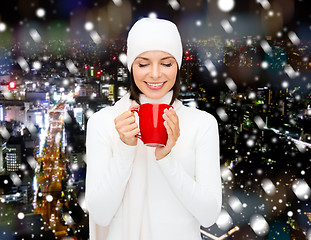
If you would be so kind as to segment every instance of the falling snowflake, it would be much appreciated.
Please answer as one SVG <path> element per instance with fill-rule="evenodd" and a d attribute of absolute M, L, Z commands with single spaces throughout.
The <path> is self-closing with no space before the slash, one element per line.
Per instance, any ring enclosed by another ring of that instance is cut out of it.
<path fill-rule="evenodd" d="M 30 165 L 32 169 L 35 169 L 37 165 L 37 161 L 35 160 L 33 156 L 28 156 L 27 159 L 28 164 Z"/>
<path fill-rule="evenodd" d="M 266 10 L 270 9 L 271 5 L 268 0 L 257 0 L 257 2 L 261 4 L 264 9 Z"/>
<path fill-rule="evenodd" d="M 283 88 L 288 88 L 289 86 L 289 82 L 287 81 L 283 81 L 281 85 Z"/>
<path fill-rule="evenodd" d="M 93 116 L 94 112 L 95 111 L 93 111 L 89 109 L 89 110 L 86 111 L 86 114 L 87 118 L 90 118 L 92 114 Z"/>
<path fill-rule="evenodd" d="M 177 0 L 170 0 L 168 1 L 169 5 L 174 9 L 172 10 L 176 10 L 176 11 L 180 9 L 180 5 Z"/>
<path fill-rule="evenodd" d="M 298 45 L 300 43 L 300 39 L 298 37 L 295 32 L 292 31 L 288 33 L 288 36 L 291 41 L 294 45 Z"/>
<path fill-rule="evenodd" d="M 16 186 L 20 186 L 22 182 L 19 176 L 14 172 L 10 174 L 10 177 L 12 181 Z"/>
<path fill-rule="evenodd" d="M 220 214 L 216 222 L 216 225 L 222 230 L 227 230 L 233 225 L 233 221 L 231 217 L 226 210 L 222 209 Z"/>
<path fill-rule="evenodd" d="M 216 109 L 216 113 L 217 113 L 221 120 L 225 122 L 229 120 L 229 117 L 225 111 L 224 108 L 220 107 Z"/>
<path fill-rule="evenodd" d="M 227 78 L 225 81 L 226 84 L 230 90 L 234 92 L 235 91 L 237 90 L 237 86 L 234 81 L 230 78 Z"/>
<path fill-rule="evenodd" d="M 290 65 L 286 65 L 284 70 L 287 75 L 291 78 L 295 78 L 295 77 L 299 76 L 299 72 L 295 72 L 295 71 Z"/>
<path fill-rule="evenodd" d="M 207 69 L 210 73 L 212 77 L 218 76 L 217 75 L 217 71 L 215 66 L 211 60 L 210 59 L 206 59 L 208 60 L 205 60 L 204 64 Z"/>
<path fill-rule="evenodd" d="M 229 34 L 233 32 L 233 28 L 229 21 L 225 19 L 220 22 L 220 23 L 223 28 L 225 31 L 225 32 Z"/>
<path fill-rule="evenodd" d="M 4 32 L 6 29 L 6 24 L 2 22 L 0 22 L 0 32 Z"/>
<path fill-rule="evenodd" d="M 29 66 L 26 60 L 22 57 L 18 57 L 17 60 L 17 62 L 20 66 L 25 72 L 29 72 Z"/>
<path fill-rule="evenodd" d="M 255 145 L 255 141 L 252 139 L 248 139 L 246 143 L 247 146 L 249 147 L 253 147 Z"/>
<path fill-rule="evenodd" d="M 269 65 L 270 64 L 266 61 L 264 61 L 261 63 L 261 67 L 264 69 L 267 69 Z"/>
<path fill-rule="evenodd" d="M 250 219 L 250 225 L 254 232 L 259 236 L 264 236 L 268 234 L 269 230 L 269 226 L 266 220 L 263 216 L 258 214 L 254 214 Z"/>
<path fill-rule="evenodd" d="M 241 212 L 243 210 L 243 206 L 239 198 L 235 196 L 231 196 L 228 201 L 229 204 L 233 211 L 237 213 Z"/>
<path fill-rule="evenodd" d="M 263 130 L 266 126 L 265 122 L 263 120 L 260 116 L 256 116 L 255 115 L 254 120 L 259 129 Z"/>
<path fill-rule="evenodd" d="M 24 219 L 25 216 L 24 213 L 20 212 L 21 213 L 18 213 L 17 217 L 20 219 Z"/>
<path fill-rule="evenodd" d="M 122 0 L 113 0 L 114 4 L 119 7 L 122 5 Z"/>
<path fill-rule="evenodd" d="M 235 5 L 235 1 L 233 0 L 218 0 L 217 4 L 220 10 L 224 12 L 228 12 L 232 10 L 233 9 Z"/>
<path fill-rule="evenodd" d="M 67 68 L 70 72 L 71 73 L 73 74 L 78 72 L 78 70 L 76 66 L 75 65 L 72 60 L 67 60 L 66 62 L 66 66 Z"/>
<path fill-rule="evenodd" d="M 0 135 L 5 139 L 9 139 L 11 135 L 10 134 L 8 130 L 4 127 L 0 127 Z"/>
<path fill-rule="evenodd" d="M 156 13 L 154 12 L 150 12 L 152 13 L 149 13 L 148 17 L 151 18 L 155 19 L 156 18 L 158 17 Z"/>
<path fill-rule="evenodd" d="M 276 191 L 276 187 L 275 186 L 270 179 L 266 178 L 262 180 L 261 185 L 265 192 L 269 195 L 274 195 Z"/>
<path fill-rule="evenodd" d="M 311 195 L 311 190 L 309 186 L 304 180 L 301 179 L 299 180 L 294 181 L 292 185 L 292 189 L 296 196 L 301 200 L 307 200 Z"/>
<path fill-rule="evenodd" d="M 100 44 L 102 40 L 99 34 L 97 33 L 99 32 L 97 32 L 93 30 L 94 31 L 90 31 L 90 36 L 94 43 L 96 44 Z"/>
<path fill-rule="evenodd" d="M 38 8 L 36 11 L 36 13 L 37 17 L 42 18 L 46 15 L 46 13 L 45 9 L 41 8 Z"/>
<path fill-rule="evenodd" d="M 127 55 L 125 53 L 121 53 L 119 56 L 119 61 L 125 66 L 127 66 Z"/>
<path fill-rule="evenodd" d="M 30 29 L 29 32 L 30 35 L 35 42 L 39 43 L 42 39 L 39 33 L 36 29 Z"/>
<path fill-rule="evenodd" d="M 42 66 L 42 64 L 38 61 L 36 61 L 32 63 L 32 67 L 36 70 L 40 70 Z"/>
<path fill-rule="evenodd" d="M 94 24 L 91 22 L 86 22 L 84 26 L 84 27 L 86 31 L 90 31 L 94 29 Z"/>
<path fill-rule="evenodd" d="M 53 200 L 53 196 L 51 195 L 47 195 L 46 198 L 47 202 L 52 202 Z"/>
<path fill-rule="evenodd" d="M 221 165 L 221 176 L 224 182 L 225 181 L 232 181 L 233 179 L 233 175 L 230 169 L 227 167 L 223 165 L 222 167 Z"/>
<path fill-rule="evenodd" d="M 272 51 L 272 49 L 268 42 L 265 40 L 261 40 L 260 43 L 260 45 L 266 54 L 270 54 Z"/>

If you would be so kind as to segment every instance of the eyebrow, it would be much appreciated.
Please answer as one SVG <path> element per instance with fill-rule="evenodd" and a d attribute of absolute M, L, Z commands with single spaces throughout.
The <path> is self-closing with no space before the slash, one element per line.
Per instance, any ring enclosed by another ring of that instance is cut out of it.
<path fill-rule="evenodd" d="M 174 57 L 172 56 L 166 56 L 168 57 L 164 57 L 159 60 L 164 60 L 172 58 L 174 59 Z M 150 58 L 142 57 L 138 57 L 135 59 L 149 60 L 150 60 Z"/>

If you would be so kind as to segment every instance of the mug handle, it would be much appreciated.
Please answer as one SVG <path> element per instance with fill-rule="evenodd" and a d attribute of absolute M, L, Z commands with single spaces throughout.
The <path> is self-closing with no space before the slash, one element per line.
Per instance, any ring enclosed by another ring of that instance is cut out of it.
<path fill-rule="evenodd" d="M 131 112 L 137 112 L 138 116 L 139 114 L 140 106 L 135 106 L 137 107 L 133 107 L 131 110 Z M 135 136 L 135 137 L 140 138 L 138 139 L 142 140 L 142 137 L 140 133 Z"/>

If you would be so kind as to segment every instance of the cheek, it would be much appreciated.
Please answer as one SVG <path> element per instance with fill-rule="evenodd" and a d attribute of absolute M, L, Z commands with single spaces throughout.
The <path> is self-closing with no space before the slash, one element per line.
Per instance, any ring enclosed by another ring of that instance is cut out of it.
<path fill-rule="evenodd" d="M 143 78 L 144 80 L 144 72 L 142 70 L 138 70 L 134 68 L 133 69 L 133 75 L 135 83 L 140 82 L 138 81 L 142 81 Z"/>
<path fill-rule="evenodd" d="M 135 84 L 140 91 L 142 91 L 144 86 L 144 79 L 142 75 L 140 74 L 136 74 L 138 73 L 134 74 L 133 72 L 133 80 Z"/>
<path fill-rule="evenodd" d="M 168 78 L 172 81 L 175 82 L 177 74 L 177 71 L 171 71 L 167 73 Z"/>

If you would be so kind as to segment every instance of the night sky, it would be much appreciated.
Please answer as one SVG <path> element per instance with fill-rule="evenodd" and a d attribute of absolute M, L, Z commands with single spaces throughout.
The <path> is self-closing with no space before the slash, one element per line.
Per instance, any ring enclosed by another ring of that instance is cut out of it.
<path fill-rule="evenodd" d="M 124 36 L 131 25 L 140 17 L 147 16 L 152 12 L 156 13 L 158 18 L 164 18 L 172 20 L 179 26 L 181 33 L 184 38 L 190 39 L 194 37 L 203 38 L 217 34 L 226 35 L 219 23 L 224 19 L 231 19 L 235 16 L 236 22 L 232 24 L 235 31 L 231 34 L 232 36 L 255 35 L 270 35 L 278 30 L 295 30 L 304 32 L 302 37 L 310 38 L 311 26 L 310 27 L 311 19 L 310 1 L 306 0 L 250 0 L 246 1 L 240 0 L 236 0 L 234 7 L 230 12 L 222 12 L 217 5 L 218 0 L 195 0 L 191 1 L 187 0 L 159 0 L 155 1 L 145 0 L 100 0 L 96 1 L 86 0 L 33 0 L 29 1 L 21 0 L 12 0 L 1 3 L 0 14 L 0 21 L 6 24 L 8 29 L 13 32 L 19 27 L 23 26 L 28 27 L 32 24 L 37 23 L 48 27 L 54 21 L 62 21 L 69 24 L 74 18 L 80 18 L 81 24 L 86 21 L 89 15 L 97 16 L 98 25 L 104 24 L 103 21 L 109 21 L 118 25 L 122 20 L 122 29 L 116 33 L 110 34 L 106 37 L 115 37 Z M 46 11 L 43 17 L 38 17 L 36 11 L 41 8 Z M 266 10 L 261 3 L 266 1 L 272 6 Z M 179 7 L 173 7 L 172 2 L 177 3 Z"/>

